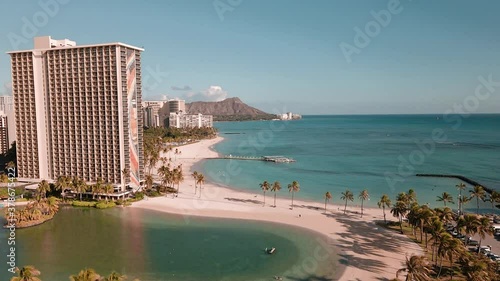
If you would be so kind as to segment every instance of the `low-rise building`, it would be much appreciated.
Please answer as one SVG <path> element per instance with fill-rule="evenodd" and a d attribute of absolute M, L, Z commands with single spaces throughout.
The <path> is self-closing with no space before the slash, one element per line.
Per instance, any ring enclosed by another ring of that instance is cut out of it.
<path fill-rule="evenodd" d="M 294 114 L 291 112 L 287 112 L 289 113 L 277 114 L 278 119 L 283 120 L 295 120 L 302 119 L 302 116 L 298 114 Z"/>
<path fill-rule="evenodd" d="M 194 114 L 194 115 L 189 114 L 185 114 L 181 112 L 175 113 L 171 112 L 169 116 L 169 127 L 182 128 L 192 128 L 213 127 L 213 115 Z"/>

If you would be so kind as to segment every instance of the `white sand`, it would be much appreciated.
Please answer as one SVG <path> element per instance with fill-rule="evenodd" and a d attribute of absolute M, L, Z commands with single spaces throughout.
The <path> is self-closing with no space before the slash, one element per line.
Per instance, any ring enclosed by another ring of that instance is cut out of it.
<path fill-rule="evenodd" d="M 266 193 L 266 205 L 261 204 L 263 197 L 262 193 L 257 193 L 259 188 L 256 182 L 256 193 L 241 192 L 211 183 L 204 183 L 201 198 L 199 198 L 199 187 L 197 195 L 194 194 L 194 181 L 191 175 L 191 167 L 203 158 L 217 157 L 219 155 L 210 149 L 215 144 L 224 139 L 219 137 L 184 146 L 178 148 L 182 153 L 176 157 L 175 165 L 182 164 L 185 181 L 181 184 L 179 196 L 174 199 L 171 195 L 167 197 L 151 198 L 135 203 L 132 207 L 148 209 L 189 216 L 201 216 L 257 220 L 287 224 L 312 230 L 328 238 L 328 243 L 340 257 L 340 264 L 346 265 L 339 280 L 384 280 L 394 278 L 397 270 L 402 267 L 405 256 L 413 253 L 422 254 L 421 248 L 403 235 L 378 227 L 374 221 L 383 220 L 382 209 L 365 209 L 365 214 L 363 218 L 353 212 L 361 210 L 348 207 L 348 214 L 344 215 L 339 195 L 333 194 L 334 206 L 331 202 L 325 215 L 324 210 L 324 202 L 309 202 L 300 200 L 300 192 L 295 194 L 294 209 L 290 209 L 291 199 L 278 198 L 276 203 L 277 207 L 273 207 L 273 192 Z M 282 197 L 289 196 L 286 183 L 282 183 L 282 189 L 279 193 Z M 225 173 L 230 174 L 236 167 L 229 167 Z M 387 219 L 393 219 L 391 214 L 386 209 Z M 172 152 L 170 157 L 175 158 Z M 314 276 L 314 271 L 309 273 Z"/>

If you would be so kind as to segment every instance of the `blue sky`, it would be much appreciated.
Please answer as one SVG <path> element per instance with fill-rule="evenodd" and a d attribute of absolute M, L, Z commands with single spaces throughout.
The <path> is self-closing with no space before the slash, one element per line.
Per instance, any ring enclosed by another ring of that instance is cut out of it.
<path fill-rule="evenodd" d="M 387 8 L 397 0 L 344 1 L 322 0 L 307 1 L 289 0 L 203 0 L 152 1 L 110 0 L 106 1 L 54 0 L 29 1 L 5 0 L 0 3 L 0 52 L 32 48 L 32 34 L 23 34 L 24 18 L 35 26 L 35 36 L 51 35 L 55 39 L 69 38 L 81 45 L 119 41 L 145 48 L 143 55 L 143 76 L 149 76 L 144 93 L 145 99 L 157 99 L 164 95 L 192 100 L 215 100 L 227 97 L 239 97 L 244 101 L 269 112 L 290 110 L 305 114 L 338 114 L 443 113 L 471 97 L 479 84 L 478 77 L 492 75 L 492 81 L 500 81 L 500 55 L 499 18 L 500 1 L 420 1 L 400 0 L 396 14 Z M 390 21 L 369 37 L 370 42 L 351 55 L 349 63 L 340 46 L 343 42 L 355 47 L 355 28 L 362 30 L 374 20 L 372 12 L 387 11 L 391 16 Z M 487 99 L 479 101 L 475 113 L 500 112 L 500 86 Z M 10 66 L 8 55 L 0 55 L 0 92 L 9 92 Z M 43 19 L 44 9 L 40 3 L 56 3 L 59 10 Z M 12 44 L 13 35 L 24 39 Z M 38 24 L 33 20 L 38 16 Z"/>

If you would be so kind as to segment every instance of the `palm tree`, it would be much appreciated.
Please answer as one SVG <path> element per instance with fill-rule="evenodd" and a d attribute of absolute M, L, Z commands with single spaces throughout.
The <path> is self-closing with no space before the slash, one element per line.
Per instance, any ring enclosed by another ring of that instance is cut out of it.
<path fill-rule="evenodd" d="M 492 229 L 492 225 L 488 217 L 480 217 L 477 222 L 477 226 L 476 230 L 478 235 L 480 236 L 479 247 L 481 246 L 482 239 L 484 239 L 486 235 L 492 235 L 493 233 Z"/>
<path fill-rule="evenodd" d="M 418 208 L 418 215 L 420 234 L 420 241 L 423 242 L 423 237 L 424 229 L 432 224 L 432 218 L 434 217 L 434 213 L 427 205 L 423 205 L 419 207 Z M 425 247 L 427 250 L 427 241 L 428 243 L 427 234 L 429 232 L 425 232 L 425 239 L 426 243 Z"/>
<path fill-rule="evenodd" d="M 202 185 L 205 181 L 205 178 L 203 174 L 202 173 L 198 173 L 196 183 L 199 185 L 200 189 L 200 193 L 199 198 L 201 198 L 202 192 Z"/>
<path fill-rule="evenodd" d="M 274 193 L 274 207 L 276 207 L 276 193 L 281 190 L 281 185 L 279 181 L 275 181 L 272 185 L 271 187 L 271 191 L 275 192 Z"/>
<path fill-rule="evenodd" d="M 123 168 L 125 169 L 121 170 L 122 176 L 123 174 L 124 181 L 125 183 L 129 183 L 130 179 L 130 170 L 127 168 Z"/>
<path fill-rule="evenodd" d="M 259 184 L 262 190 L 263 190 L 264 197 L 264 201 L 263 203 L 265 207 L 265 199 L 266 191 L 268 191 L 270 187 L 270 183 L 269 185 L 268 181 L 264 181 L 264 182 Z"/>
<path fill-rule="evenodd" d="M 79 272 L 78 275 L 71 275 L 70 278 L 71 281 L 98 281 L 102 278 L 101 277 L 100 275 L 96 273 L 94 269 L 84 269 Z"/>
<path fill-rule="evenodd" d="M 332 197 L 332 196 L 330 192 L 326 192 L 325 195 L 325 214 L 326 212 L 327 203 Z"/>
<path fill-rule="evenodd" d="M 125 281 L 127 277 L 126 276 L 113 271 L 108 277 L 104 278 L 104 280 L 102 281 Z"/>
<path fill-rule="evenodd" d="M 445 209 L 437 208 L 434 209 L 435 214 L 439 217 L 441 221 L 445 224 L 452 222 L 454 220 L 453 215 L 454 215 L 452 209 L 448 207 L 443 208 Z"/>
<path fill-rule="evenodd" d="M 487 257 L 483 257 L 482 255 L 476 256 L 466 252 L 466 253 L 461 255 L 459 259 L 460 268 L 462 272 L 465 276 L 468 281 L 498 280 L 496 275 L 496 265 L 492 271 L 491 264 L 493 264 L 489 262 Z"/>
<path fill-rule="evenodd" d="M 145 183 L 148 190 L 151 190 L 152 188 L 152 186 L 154 182 L 153 176 L 151 174 L 147 174 L 145 177 Z"/>
<path fill-rule="evenodd" d="M 437 201 L 439 202 L 443 202 L 445 207 L 446 207 L 446 203 L 448 202 L 452 204 L 454 204 L 453 199 L 453 198 L 449 193 L 445 192 L 444 191 L 440 197 L 439 195 Z"/>
<path fill-rule="evenodd" d="M 347 189 L 346 191 L 341 193 L 341 200 L 345 200 L 345 203 L 344 214 L 346 214 L 347 203 L 348 201 L 352 201 L 354 200 L 354 196 L 352 192 Z"/>
<path fill-rule="evenodd" d="M 363 215 L 363 210 L 364 212 L 363 205 L 363 204 L 365 200 L 369 200 L 369 194 L 367 190 L 366 189 L 362 191 L 361 191 L 358 197 L 361 201 L 361 218 Z"/>
<path fill-rule="evenodd" d="M 461 197 L 462 199 L 462 191 L 466 189 L 466 185 L 462 182 L 460 182 L 460 183 L 456 185 L 456 187 L 459 191 L 459 213 L 461 216 L 462 212 L 462 205 L 460 199 Z"/>
<path fill-rule="evenodd" d="M 491 204 L 492 210 L 493 214 L 494 213 L 495 207 L 495 203 L 499 203 L 500 201 L 500 193 L 496 191 L 492 191 L 491 195 L 489 196 L 489 200 Z"/>
<path fill-rule="evenodd" d="M 39 270 L 38 270 L 33 266 L 24 266 L 22 269 L 16 268 L 16 272 L 18 273 L 18 276 L 13 277 L 9 280 L 11 281 L 41 281 L 41 279 L 37 277 L 41 274 Z"/>
<path fill-rule="evenodd" d="M 50 196 L 52 197 L 47 198 L 46 203 L 48 210 L 50 215 L 57 213 L 58 209 L 59 211 L 58 199 L 54 197 Z"/>
<path fill-rule="evenodd" d="M 398 217 L 399 219 L 401 234 L 403 234 L 404 233 L 402 227 L 402 219 L 406 214 L 408 211 L 406 203 L 402 201 L 397 201 L 395 205 L 392 207 L 391 212 L 392 213 L 394 217 Z"/>
<path fill-rule="evenodd" d="M 437 252 L 436 263 L 437 261 L 437 257 L 441 258 L 440 266 L 440 270 L 438 276 L 438 278 L 440 274 L 442 269 L 443 258 L 447 257 L 451 267 L 453 264 L 453 260 L 454 256 L 461 253 L 461 241 L 452 237 L 448 232 L 442 232 L 437 239 Z M 453 270 L 451 270 L 451 271 L 453 275 Z"/>
<path fill-rule="evenodd" d="M 409 189 L 408 193 L 402 192 L 397 195 L 396 200 L 397 201 L 401 201 L 405 203 L 408 209 L 410 209 L 412 204 L 416 204 L 417 202 L 416 192 L 412 189 Z"/>
<path fill-rule="evenodd" d="M 79 192 L 80 200 L 81 202 L 82 200 L 82 194 L 87 190 L 87 186 L 85 182 L 79 178 L 78 177 L 74 177 L 72 181 L 72 185 L 74 189 L 75 189 L 78 194 Z"/>
<path fill-rule="evenodd" d="M 475 197 L 477 202 L 477 214 L 479 214 L 479 202 L 480 198 L 483 202 L 485 198 L 485 192 L 483 187 L 478 185 L 477 184 L 470 192 L 470 197 L 473 198 Z"/>
<path fill-rule="evenodd" d="M 386 216 L 385 209 L 386 207 L 389 208 L 391 207 L 391 201 L 389 197 L 385 193 L 381 198 L 379 202 L 377 203 L 380 209 L 381 206 L 383 208 L 384 222 L 384 223 L 388 223 L 386 221 Z"/>
<path fill-rule="evenodd" d="M 71 178 L 64 176 L 59 176 L 57 179 L 55 186 L 56 186 L 56 189 L 61 191 L 61 195 L 63 195 L 65 190 L 66 189 L 70 187 L 71 183 Z"/>
<path fill-rule="evenodd" d="M 294 181 L 290 184 L 288 184 L 289 193 L 290 191 L 292 194 L 292 204 L 291 208 L 293 211 L 294 204 L 293 206 L 294 197 L 294 193 L 300 191 L 300 184 L 296 181 Z"/>
<path fill-rule="evenodd" d="M 405 281 L 424 281 L 431 280 L 430 274 L 433 272 L 426 258 L 423 256 L 410 255 L 412 256 L 409 259 L 406 257 L 405 267 L 398 270 L 396 274 L 396 278 L 398 278 L 400 273 L 404 272 L 408 273 L 407 274 Z M 400 202 L 403 203 L 405 202 Z"/>
<path fill-rule="evenodd" d="M 162 186 L 164 186 L 166 190 L 172 179 L 172 174 L 169 166 L 168 165 L 164 165 L 159 168 L 158 169 L 158 173 L 161 177 L 162 181 Z"/>
<path fill-rule="evenodd" d="M 443 227 L 443 223 L 440 221 L 438 217 L 435 216 L 431 218 L 431 222 L 428 226 L 426 230 L 426 232 L 430 233 L 433 240 L 431 247 L 432 252 L 432 256 L 431 261 L 435 260 L 434 259 L 434 250 L 440 236 L 445 231 Z M 436 257 L 436 265 L 437 263 L 437 255 Z M 427 250 L 427 245 L 426 248 Z"/>
<path fill-rule="evenodd" d="M 102 183 L 103 184 L 102 178 L 98 178 L 95 184 L 91 186 L 91 190 L 94 201 L 95 199 L 95 195 L 101 193 L 103 189 Z"/>
<path fill-rule="evenodd" d="M 472 214 L 467 214 L 460 216 L 460 217 L 457 222 L 457 228 L 460 232 L 464 231 L 466 235 L 471 235 L 471 236 L 477 233 L 479 221 L 477 216 Z"/>
<path fill-rule="evenodd" d="M 41 197 L 42 198 L 46 198 L 46 194 L 49 190 L 50 192 L 50 186 L 48 182 L 49 181 L 43 180 L 39 183 L 38 188 L 38 192 Z M 39 199 L 38 201 L 40 201 Z"/>
<path fill-rule="evenodd" d="M 197 192 L 197 182 L 198 172 L 196 171 L 194 171 L 191 175 L 193 178 L 195 182 L 195 196 Z"/>
<path fill-rule="evenodd" d="M 112 194 L 114 192 L 114 188 L 112 184 L 108 183 L 106 183 L 103 188 L 103 190 L 106 195 L 106 202 L 107 204 L 110 194 Z"/>
<path fill-rule="evenodd" d="M 463 213 L 463 209 L 464 205 L 465 205 L 470 202 L 472 198 L 470 197 L 468 197 L 464 195 L 465 196 L 461 196 L 458 201 L 459 201 L 460 207 L 460 215 L 464 214 Z"/>
<path fill-rule="evenodd" d="M 178 194 L 179 193 L 180 183 L 181 183 L 185 180 L 184 179 L 182 171 L 182 166 L 179 166 L 173 169 L 173 175 L 174 183 L 177 184 L 177 189 L 176 193 Z"/>

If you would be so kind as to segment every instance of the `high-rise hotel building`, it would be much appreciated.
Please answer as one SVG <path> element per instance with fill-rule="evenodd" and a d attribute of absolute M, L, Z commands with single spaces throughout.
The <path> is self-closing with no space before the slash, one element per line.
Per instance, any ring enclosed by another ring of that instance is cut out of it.
<path fill-rule="evenodd" d="M 34 38 L 34 50 L 11 51 L 12 85 L 15 108 L 17 143 L 17 169 L 21 180 L 56 179 L 60 176 L 77 176 L 88 182 L 96 182 L 99 177 L 105 182 L 119 186 L 123 189 L 128 185 L 135 187 L 139 185 L 143 177 L 143 118 L 141 102 L 141 53 L 144 49 L 120 43 L 114 43 L 78 46 L 71 40 L 54 40 L 48 36 Z"/>

